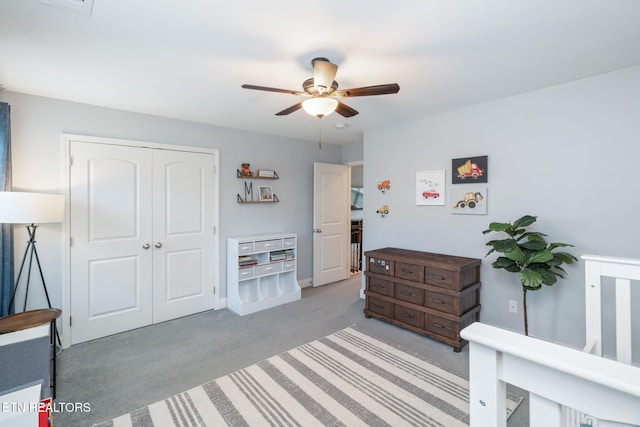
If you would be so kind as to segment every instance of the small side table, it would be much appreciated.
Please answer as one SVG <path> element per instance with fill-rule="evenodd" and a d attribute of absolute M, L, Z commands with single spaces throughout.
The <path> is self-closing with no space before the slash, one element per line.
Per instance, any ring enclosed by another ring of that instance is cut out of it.
<path fill-rule="evenodd" d="M 50 324 L 50 338 L 52 353 L 51 359 L 52 361 L 52 373 L 50 379 L 50 385 L 52 389 L 52 398 L 55 398 L 56 386 L 56 338 L 58 335 L 56 323 L 56 319 L 61 316 L 61 310 L 54 308 L 40 309 L 27 311 L 13 314 L 0 318 L 0 334 L 19 331 L 42 325 L 48 323 Z"/>

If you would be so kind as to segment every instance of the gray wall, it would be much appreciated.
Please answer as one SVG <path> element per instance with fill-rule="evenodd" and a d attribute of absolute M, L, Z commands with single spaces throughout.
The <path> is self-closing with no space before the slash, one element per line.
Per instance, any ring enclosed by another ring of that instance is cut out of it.
<path fill-rule="evenodd" d="M 484 258 L 487 251 L 485 244 L 491 236 L 481 234 L 491 221 L 508 222 L 526 214 L 538 215 L 535 229 L 549 234 L 552 240 L 575 244 L 570 252 L 578 256 L 586 253 L 634 258 L 640 258 L 637 223 L 640 200 L 636 197 L 640 156 L 640 67 L 634 67 L 419 120 L 367 133 L 364 140 L 365 227 L 364 232 L 364 250 L 390 246 L 482 258 L 482 321 L 513 330 L 523 331 L 521 287 L 515 275 L 490 267 L 495 255 Z M 567 266 L 568 277 L 550 288 L 528 294 L 530 334 L 577 347 L 584 345 L 585 326 L 584 297 L 584 263 Z M 489 155 L 488 215 L 456 215 L 451 213 L 451 159 L 456 158 Z M 442 169 L 447 173 L 447 206 L 415 206 L 415 172 Z M 634 291 L 635 362 L 640 361 L 640 288 Z M 393 187 L 384 194 L 376 190 L 376 182 L 390 178 Z M 383 203 L 390 204 L 390 214 L 381 219 L 374 211 Z M 509 299 L 518 300 L 519 314 L 508 313 Z M 605 342 L 605 350 L 614 349 L 612 338 Z M 612 326 L 608 321 L 607 334 L 612 337 Z"/>
<path fill-rule="evenodd" d="M 342 151 L 342 162 L 346 163 L 358 161 L 363 161 L 363 144 L 361 140 L 360 142 L 354 143 L 346 144 L 341 147 Z"/>
<path fill-rule="evenodd" d="M 219 149 L 220 159 L 220 234 L 220 264 L 219 281 L 222 296 L 226 297 L 226 239 L 231 236 L 278 232 L 297 232 L 299 241 L 298 279 L 306 279 L 312 276 L 312 220 L 313 162 L 342 163 L 340 146 L 324 144 L 319 151 L 317 142 L 313 143 L 279 137 L 181 121 L 10 92 L 1 92 L 0 98 L 11 105 L 13 163 L 13 185 L 15 191 L 63 192 L 63 149 L 61 136 L 62 132 Z M 41 225 L 38 232 L 38 249 L 54 306 L 61 307 L 62 245 L 59 225 Z M 236 169 L 244 162 L 250 162 L 253 169 L 273 169 L 281 178 L 270 183 L 281 202 L 267 205 L 237 204 L 236 193 L 243 193 L 243 180 L 236 179 Z M 22 227 L 16 227 L 16 257 L 21 258 L 27 234 Z M 33 307 L 43 307 L 47 302 L 37 288 L 30 291 L 30 302 L 33 295 Z"/>
<path fill-rule="evenodd" d="M 640 66 L 369 132 L 363 142 L 365 201 L 364 249 L 392 246 L 482 258 L 482 321 L 521 332 L 522 315 L 508 313 L 508 299 L 521 300 L 521 287 L 514 276 L 491 268 L 492 257 L 485 259 L 487 237 L 481 234 L 490 221 L 510 221 L 526 213 L 540 216 L 535 228 L 547 233 L 555 240 L 575 244 L 574 255 L 588 253 L 639 258 L 635 215 L 640 205 L 636 198 L 637 166 L 640 155 L 638 112 L 640 108 Z M 226 284 L 226 237 L 234 235 L 282 231 L 298 232 L 300 241 L 299 278 L 311 277 L 312 162 L 339 163 L 358 160 L 357 146 L 347 149 L 324 143 L 321 151 L 312 143 L 113 110 L 4 91 L 0 97 L 11 104 L 15 190 L 60 192 L 62 188 L 62 132 L 215 148 L 220 149 L 220 286 Z M 452 158 L 489 155 L 488 212 L 486 216 L 452 215 L 449 203 L 450 182 L 447 178 L 447 207 L 415 206 L 415 172 L 444 169 L 450 174 Z M 567 267 L 568 278 L 551 288 L 529 294 L 530 334 L 580 348 L 584 341 L 584 276 L 582 263 Z M 243 183 L 235 178 L 235 169 L 245 160 L 255 168 L 275 169 L 282 178 L 273 185 L 281 203 L 267 206 L 237 205 L 235 198 Z M 60 226 L 44 224 L 39 231 L 38 245 L 55 306 L 61 302 L 61 255 Z M 637 305 L 633 315 L 636 336 L 640 330 L 639 291 L 632 293 Z M 376 190 L 377 181 L 391 178 L 392 188 L 384 194 Z M 389 203 L 392 212 L 382 220 L 375 212 L 379 205 Z M 20 228 L 16 233 L 17 252 L 27 237 Z M 640 357 L 640 340 L 636 340 L 635 361 Z M 604 349 L 611 349 L 613 344 L 609 339 Z M 610 320 L 606 329 L 611 336 Z"/>

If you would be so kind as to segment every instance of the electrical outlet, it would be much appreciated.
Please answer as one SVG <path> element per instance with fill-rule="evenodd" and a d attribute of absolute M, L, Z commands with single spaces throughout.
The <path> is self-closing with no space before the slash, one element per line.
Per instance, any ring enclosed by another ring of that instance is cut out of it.
<path fill-rule="evenodd" d="M 509 300 L 509 312 L 513 313 L 517 313 L 518 312 L 517 301 L 513 300 Z"/>

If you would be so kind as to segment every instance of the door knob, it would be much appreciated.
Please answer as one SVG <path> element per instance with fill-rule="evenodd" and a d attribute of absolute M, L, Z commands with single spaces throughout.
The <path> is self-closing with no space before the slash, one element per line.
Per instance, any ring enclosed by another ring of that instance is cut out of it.
<path fill-rule="evenodd" d="M 146 250 L 150 248 L 150 244 L 148 243 L 144 243 L 146 244 L 143 244 L 142 248 Z"/>
<path fill-rule="evenodd" d="M 313 231 L 316 233 L 320 233 L 323 231 L 320 229 L 314 229 Z"/>
<path fill-rule="evenodd" d="M 157 248 L 161 248 L 162 247 L 162 243 L 161 242 L 157 242 L 153 245 Z"/>

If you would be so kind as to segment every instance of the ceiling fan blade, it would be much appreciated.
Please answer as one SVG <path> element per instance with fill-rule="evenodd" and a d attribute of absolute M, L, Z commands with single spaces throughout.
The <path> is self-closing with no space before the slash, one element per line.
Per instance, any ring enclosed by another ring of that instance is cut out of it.
<path fill-rule="evenodd" d="M 247 84 L 243 84 L 241 88 L 256 90 L 268 91 L 272 92 L 285 93 L 295 95 L 303 96 L 308 95 L 303 92 L 293 90 L 283 89 L 268 87 L 253 85 Z"/>
<path fill-rule="evenodd" d="M 397 83 L 392 84 L 387 84 L 364 87 L 348 89 L 341 90 L 337 90 L 334 92 L 334 96 L 348 98 L 346 97 L 368 96 L 377 95 L 392 94 L 396 93 L 401 89 Z"/>
<path fill-rule="evenodd" d="M 344 117 L 351 117 L 357 115 L 359 112 L 351 107 L 339 101 L 335 111 Z"/>
<path fill-rule="evenodd" d="M 335 76 L 337 72 L 338 66 L 330 62 L 325 58 L 316 58 L 312 60 L 312 64 L 314 69 L 314 85 L 318 88 L 318 92 L 323 93 L 328 91 L 332 86 Z"/>
<path fill-rule="evenodd" d="M 302 102 L 300 102 L 296 104 L 281 111 L 275 114 L 278 116 L 282 116 L 290 114 L 302 108 Z"/>

